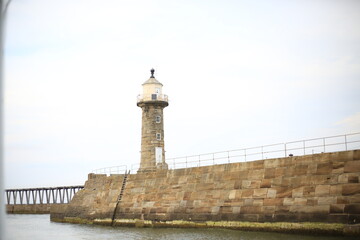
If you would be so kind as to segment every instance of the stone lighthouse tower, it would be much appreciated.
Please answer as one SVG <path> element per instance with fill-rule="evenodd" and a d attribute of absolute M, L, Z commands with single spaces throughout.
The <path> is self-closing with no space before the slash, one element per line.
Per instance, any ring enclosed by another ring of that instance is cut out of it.
<path fill-rule="evenodd" d="M 151 69 L 151 77 L 147 81 L 142 84 L 143 88 L 143 94 L 138 96 L 137 104 L 142 110 L 142 127 L 141 150 L 141 163 L 138 172 L 156 171 L 156 169 L 167 169 L 167 165 L 165 162 L 164 137 L 164 126 L 163 109 L 168 106 L 168 100 L 167 95 L 162 95 L 162 84 L 154 78 L 155 69 Z"/>

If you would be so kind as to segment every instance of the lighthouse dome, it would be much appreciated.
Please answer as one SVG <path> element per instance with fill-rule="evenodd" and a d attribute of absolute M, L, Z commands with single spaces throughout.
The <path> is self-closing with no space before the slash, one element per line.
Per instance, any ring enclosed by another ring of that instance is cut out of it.
<path fill-rule="evenodd" d="M 138 97 L 138 101 L 166 101 L 167 103 L 167 96 L 162 94 L 162 88 L 163 84 L 158 81 L 154 76 L 155 69 L 151 69 L 151 77 L 146 81 L 142 84 L 143 88 L 143 94 Z"/>

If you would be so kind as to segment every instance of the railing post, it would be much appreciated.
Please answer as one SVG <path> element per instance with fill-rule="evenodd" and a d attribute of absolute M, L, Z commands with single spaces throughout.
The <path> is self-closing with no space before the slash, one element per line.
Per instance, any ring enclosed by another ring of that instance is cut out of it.
<path fill-rule="evenodd" d="M 263 152 L 263 146 L 261 146 L 261 149 L 262 159 L 264 159 Z"/>
<path fill-rule="evenodd" d="M 31 190 L 32 195 L 33 199 L 33 204 L 36 204 L 37 197 L 37 193 L 36 190 Z"/>
<path fill-rule="evenodd" d="M 212 154 L 213 156 L 213 165 L 215 165 L 214 158 L 214 153 Z"/>
<path fill-rule="evenodd" d="M 305 146 L 305 139 L 303 142 L 303 154 L 306 155 Z"/>
<path fill-rule="evenodd" d="M 48 189 L 45 190 L 46 192 L 45 191 L 46 195 L 46 203 L 49 204 L 50 204 L 50 195 L 51 191 Z"/>
<path fill-rule="evenodd" d="M 7 201 L 8 206 L 10 203 L 11 191 L 6 191 Z"/>
<path fill-rule="evenodd" d="M 246 149 L 244 149 L 244 153 L 245 161 L 246 163 Z"/>
<path fill-rule="evenodd" d="M 44 190 L 43 189 L 39 189 L 38 191 L 40 204 L 43 204 L 43 196 Z"/>
<path fill-rule="evenodd" d="M 186 163 L 185 161 L 186 167 L 187 169 L 187 155 L 185 159 Z"/>
<path fill-rule="evenodd" d="M 198 156 L 199 158 L 198 157 L 199 164 L 199 168 L 201 166 L 200 159 L 200 155 Z"/>
<path fill-rule="evenodd" d="M 344 135 L 345 139 L 345 149 L 347 152 L 347 135 L 346 134 Z"/>
<path fill-rule="evenodd" d="M 230 160 L 229 151 L 227 151 L 228 155 L 228 163 L 230 163 Z"/>
<path fill-rule="evenodd" d="M 286 143 L 284 143 L 285 155 L 286 158 L 287 156 L 287 154 Z"/>
<path fill-rule="evenodd" d="M 25 190 L 26 197 L 26 201 L 29 206 L 30 203 L 30 190 Z"/>
<path fill-rule="evenodd" d="M 13 193 L 13 202 L 14 200 L 13 204 L 16 205 L 16 201 L 17 195 L 16 191 L 11 192 Z"/>
<path fill-rule="evenodd" d="M 323 138 L 323 142 L 324 154 L 326 152 L 325 149 L 325 138 Z"/>
<path fill-rule="evenodd" d="M 20 192 L 19 190 L 20 200 L 20 204 L 23 204 L 23 200 L 24 192 L 22 189 Z"/>

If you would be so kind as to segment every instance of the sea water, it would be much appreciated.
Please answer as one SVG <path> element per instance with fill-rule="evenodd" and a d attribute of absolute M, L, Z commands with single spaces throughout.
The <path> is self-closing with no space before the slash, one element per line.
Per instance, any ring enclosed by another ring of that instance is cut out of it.
<path fill-rule="evenodd" d="M 5 216 L 6 224 L 7 240 L 20 240 L 24 239 L 35 240 L 96 240 L 118 240 L 122 239 L 137 240 L 151 240 L 149 239 L 163 240 L 167 239 L 172 240 L 206 240 L 225 239 L 230 240 L 234 239 L 241 240 L 329 240 L 352 240 L 357 238 L 346 237 L 324 236 L 313 236 L 294 234 L 271 233 L 263 232 L 251 232 L 235 230 L 222 229 L 168 228 L 140 228 L 114 227 L 94 225 L 87 225 L 63 223 L 56 223 L 50 221 L 49 215 L 34 215 L 28 214 L 24 215 L 16 214 L 10 214 Z"/>

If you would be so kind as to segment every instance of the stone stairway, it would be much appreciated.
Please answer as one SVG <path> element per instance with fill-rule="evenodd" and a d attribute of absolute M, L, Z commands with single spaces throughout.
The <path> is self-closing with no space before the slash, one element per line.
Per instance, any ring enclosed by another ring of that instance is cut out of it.
<path fill-rule="evenodd" d="M 116 204 L 112 218 L 112 226 L 114 223 L 115 217 L 117 210 L 122 198 L 125 188 L 128 175 L 129 173 L 130 175 L 130 169 L 127 173 L 126 171 L 125 173 L 122 184 L 121 188 Z"/>

